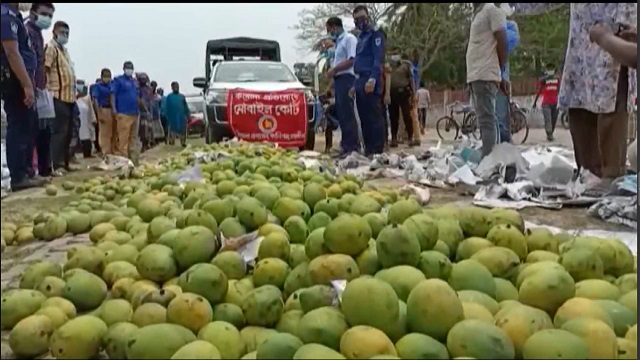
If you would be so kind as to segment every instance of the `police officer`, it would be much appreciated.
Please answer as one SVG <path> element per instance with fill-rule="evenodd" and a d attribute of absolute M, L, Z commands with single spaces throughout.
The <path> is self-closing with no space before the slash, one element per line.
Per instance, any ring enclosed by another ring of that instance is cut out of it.
<path fill-rule="evenodd" d="M 28 12 L 31 8 L 32 3 L 1 3 L 0 8 L 0 39 L 2 43 L 2 49 L 0 56 L 1 91 L 4 102 L 4 109 L 7 115 L 6 153 L 7 157 L 7 164 L 10 171 L 12 191 L 16 191 L 43 185 L 44 181 L 40 179 L 29 179 L 28 173 L 29 156 L 34 155 L 28 151 L 31 140 L 31 132 L 38 120 L 38 116 L 35 106 L 35 97 L 33 83 L 37 64 L 36 55 L 32 45 L 20 11 Z"/>
<path fill-rule="evenodd" d="M 380 98 L 383 92 L 382 83 L 383 58 L 384 50 L 383 34 L 371 23 L 367 7 L 363 5 L 357 5 L 353 12 L 354 23 L 360 32 L 358 39 L 354 68 L 356 75 L 356 80 L 354 88 L 357 108 L 361 126 L 366 155 L 381 154 L 384 150 L 384 120 Z"/>
<path fill-rule="evenodd" d="M 354 35 L 344 30 L 342 20 L 336 16 L 328 19 L 326 25 L 327 31 L 335 43 L 335 51 L 333 59 L 331 62 L 331 67 L 326 73 L 328 77 L 333 79 L 334 89 L 335 109 L 338 116 L 338 120 L 341 132 L 341 152 L 340 156 L 346 156 L 353 152 L 359 151 L 357 122 L 354 115 L 353 101 L 349 96 L 349 92 L 354 86 L 355 79 L 353 67 L 355 58 L 358 40 Z"/>

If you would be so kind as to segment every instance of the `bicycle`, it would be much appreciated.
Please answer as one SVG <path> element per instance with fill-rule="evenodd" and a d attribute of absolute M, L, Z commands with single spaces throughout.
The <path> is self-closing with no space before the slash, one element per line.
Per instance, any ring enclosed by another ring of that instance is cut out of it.
<path fill-rule="evenodd" d="M 513 143 L 520 145 L 524 144 L 528 138 L 530 129 L 529 129 L 526 112 L 528 111 L 521 107 L 514 101 L 510 101 L 510 131 Z M 520 142 L 517 142 L 514 140 L 514 136 L 522 131 L 524 136 Z"/>
<path fill-rule="evenodd" d="M 462 104 L 458 101 L 457 101 L 447 106 L 449 114 L 436 121 L 436 130 L 440 139 L 447 140 L 443 134 L 446 133 L 453 132 L 453 138 L 450 140 L 457 140 L 461 131 L 463 135 L 471 134 L 475 139 L 479 139 L 479 131 L 474 111 L 470 105 L 462 105 L 462 108 L 456 109 Z M 458 115 L 463 114 L 462 125 L 455 119 L 455 115 Z"/>

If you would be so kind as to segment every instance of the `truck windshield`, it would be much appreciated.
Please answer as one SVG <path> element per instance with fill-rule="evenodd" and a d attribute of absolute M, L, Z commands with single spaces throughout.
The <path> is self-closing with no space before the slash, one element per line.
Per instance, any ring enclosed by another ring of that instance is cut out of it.
<path fill-rule="evenodd" d="M 293 82 L 298 80 L 286 65 L 280 63 L 242 62 L 228 62 L 219 64 L 214 75 L 213 82 Z"/>

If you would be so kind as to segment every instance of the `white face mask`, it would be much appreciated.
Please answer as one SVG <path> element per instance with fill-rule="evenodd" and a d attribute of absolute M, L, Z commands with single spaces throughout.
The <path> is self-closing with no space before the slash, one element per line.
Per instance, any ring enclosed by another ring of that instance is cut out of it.
<path fill-rule="evenodd" d="M 19 3 L 18 6 L 19 11 L 24 12 L 28 12 L 31 10 L 32 4 L 33 3 Z"/>
<path fill-rule="evenodd" d="M 125 69 L 124 72 L 124 74 L 128 76 L 132 76 L 134 72 L 134 70 L 132 69 Z"/>
<path fill-rule="evenodd" d="M 391 58 L 391 60 L 395 62 L 399 62 L 401 60 L 401 56 L 399 55 L 392 55 Z"/>

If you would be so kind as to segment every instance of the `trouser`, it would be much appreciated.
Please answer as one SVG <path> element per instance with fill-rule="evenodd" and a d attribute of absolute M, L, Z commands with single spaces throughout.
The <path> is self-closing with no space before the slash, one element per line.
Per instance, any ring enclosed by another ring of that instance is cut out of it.
<path fill-rule="evenodd" d="M 341 142 L 340 144 L 342 153 L 349 153 L 358 151 L 359 147 L 358 142 L 358 134 L 357 123 L 355 117 L 353 101 L 349 95 L 349 90 L 354 87 L 355 75 L 343 74 L 334 77 L 335 99 L 335 108 L 341 132 Z"/>
<path fill-rule="evenodd" d="M 74 103 L 68 103 L 54 98 L 54 103 L 55 117 L 52 122 L 51 127 L 52 132 L 51 139 L 51 158 L 54 168 L 63 168 L 68 167 L 71 155 L 70 146 L 73 129 L 73 109 Z"/>
<path fill-rule="evenodd" d="M 626 166 L 626 155 L 628 124 L 628 114 L 625 109 L 610 114 L 596 114 L 583 109 L 569 109 L 569 126 L 573 144 L 576 163 L 579 169 L 585 169 L 602 178 L 615 178 L 624 175 Z"/>
<path fill-rule="evenodd" d="M 119 156 L 126 157 L 130 157 L 130 152 L 136 147 L 137 141 L 137 129 L 138 115 L 115 114 L 117 137 L 118 140 L 114 153 Z"/>
<path fill-rule="evenodd" d="M 118 133 L 116 127 L 115 117 L 111 108 L 98 108 L 97 113 L 99 132 L 97 136 L 103 155 L 109 155 L 113 154 L 117 148 Z"/>
<path fill-rule="evenodd" d="M 419 123 L 422 130 L 426 129 L 427 113 L 427 108 L 418 108 L 418 113 Z"/>
<path fill-rule="evenodd" d="M 163 140 L 166 144 L 167 141 L 169 129 L 168 128 L 168 122 L 166 116 L 162 115 L 160 119 L 161 120 L 161 124 L 163 128 L 164 132 Z"/>
<path fill-rule="evenodd" d="M 90 140 L 80 140 L 80 145 L 82 152 L 84 158 L 89 158 L 92 156 L 93 146 L 93 142 Z"/>
<path fill-rule="evenodd" d="M 389 125 L 390 127 L 389 120 L 389 114 L 388 107 L 385 103 L 383 98 L 381 99 L 380 100 L 380 105 L 382 110 L 383 120 L 383 146 L 386 152 L 387 149 L 388 151 L 389 133 Z"/>
<path fill-rule="evenodd" d="M 556 104 L 550 104 L 548 105 L 542 105 L 542 113 L 543 115 L 546 134 L 549 136 L 553 134 L 555 130 L 558 116 L 558 109 Z"/>
<path fill-rule="evenodd" d="M 637 163 L 637 139 L 635 139 L 629 146 L 627 149 L 627 157 L 630 164 L 630 170 L 637 173 L 638 164 Z"/>
<path fill-rule="evenodd" d="M 389 114 L 391 127 L 391 136 L 393 142 L 397 142 L 398 138 L 400 115 L 401 113 L 403 119 L 409 140 L 413 140 L 413 131 L 414 131 L 411 113 L 411 104 L 412 98 L 411 91 L 407 88 L 396 88 L 391 89 L 389 110 Z"/>
<path fill-rule="evenodd" d="M 51 176 L 51 170 L 50 145 L 51 131 L 48 126 L 41 126 L 41 119 L 36 119 L 34 128 L 31 129 L 31 135 L 30 137 L 31 141 L 28 146 L 28 153 L 31 155 L 27 157 L 27 163 L 28 175 L 32 177 L 37 174 L 41 176 Z"/>
<path fill-rule="evenodd" d="M 511 130 L 510 107 L 510 99 L 502 90 L 498 90 L 496 97 L 496 113 L 498 121 L 499 138 L 497 142 L 504 143 L 511 143 Z"/>
<path fill-rule="evenodd" d="M 99 142 L 99 134 L 100 136 L 99 125 L 96 123 L 93 125 L 96 136 L 96 138 L 93 142 L 93 145 L 98 153 L 102 153 L 101 148 Z"/>
<path fill-rule="evenodd" d="M 490 154 L 497 142 L 498 132 L 498 123 L 496 111 L 496 98 L 498 90 L 498 86 L 497 82 L 485 81 L 474 81 L 470 83 L 473 106 L 475 110 L 477 120 L 482 140 L 481 156 L 484 157 Z"/>
<path fill-rule="evenodd" d="M 380 154 L 384 152 L 384 123 L 380 98 L 380 91 L 374 91 L 380 89 L 376 89 L 371 93 L 365 93 L 365 85 L 368 80 L 368 76 L 361 76 L 356 79 L 355 85 L 356 101 L 358 114 L 359 114 L 363 140 L 365 149 L 365 155 Z M 375 87 L 380 87 L 379 82 Z"/>
<path fill-rule="evenodd" d="M 7 118 L 6 141 L 6 150 L 7 166 L 10 172 L 11 180 L 11 184 L 17 184 L 26 180 L 33 160 L 33 149 L 29 153 L 30 144 L 33 144 L 33 129 L 38 123 L 38 116 L 35 107 L 28 107 L 24 105 L 23 92 L 19 87 L 18 89 L 6 91 L 4 95 L 4 108 Z"/>
<path fill-rule="evenodd" d="M 413 136 L 412 140 L 415 142 L 420 142 L 421 137 L 420 136 L 420 126 L 417 107 L 416 101 L 416 97 L 412 94 L 410 101 L 410 110 L 413 132 Z"/>
<path fill-rule="evenodd" d="M 614 112 L 606 114 L 596 114 L 583 109 L 569 109 L 569 127 L 573 142 L 575 159 L 579 169 L 583 168 L 600 177 L 609 179 L 616 178 L 625 174 L 626 162 L 626 152 L 628 132 L 628 93 L 629 89 L 628 76 L 628 68 L 622 66 L 618 79 L 616 100 Z"/>
<path fill-rule="evenodd" d="M 39 128 L 37 132 L 36 138 L 35 149 L 37 157 L 37 162 L 38 174 L 41 176 L 50 176 L 52 172 L 51 166 L 50 147 L 51 131 L 49 127 Z"/>

